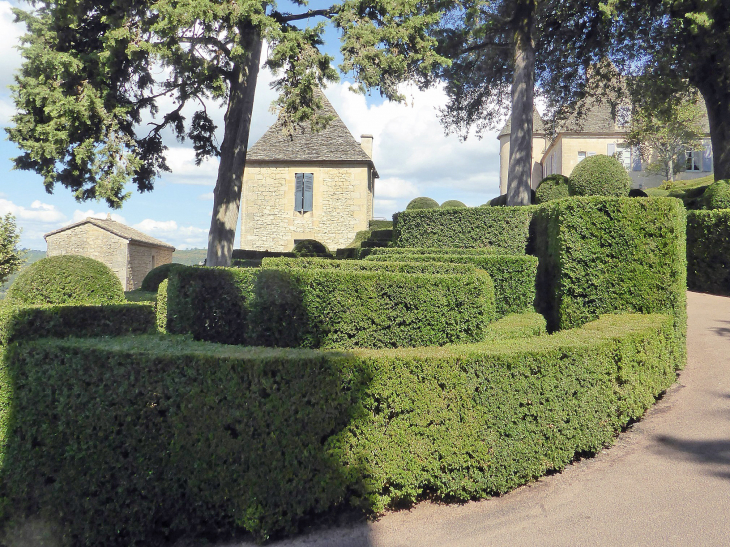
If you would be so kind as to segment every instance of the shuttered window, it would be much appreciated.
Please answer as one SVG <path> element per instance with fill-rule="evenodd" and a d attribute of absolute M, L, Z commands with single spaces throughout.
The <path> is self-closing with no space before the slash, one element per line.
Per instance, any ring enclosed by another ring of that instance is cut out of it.
<path fill-rule="evenodd" d="M 294 210 L 298 212 L 311 212 L 313 209 L 313 173 L 295 173 L 295 199 Z"/>

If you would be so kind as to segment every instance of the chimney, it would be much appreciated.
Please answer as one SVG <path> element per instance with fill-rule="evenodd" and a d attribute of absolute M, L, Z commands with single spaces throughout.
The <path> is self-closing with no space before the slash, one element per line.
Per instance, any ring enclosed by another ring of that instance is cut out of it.
<path fill-rule="evenodd" d="M 362 134 L 361 137 L 361 146 L 364 152 L 372 159 L 373 155 L 373 136 L 369 134 Z"/>
<path fill-rule="evenodd" d="M 107 213 L 106 221 L 107 220 L 112 220 L 112 218 L 111 213 Z"/>

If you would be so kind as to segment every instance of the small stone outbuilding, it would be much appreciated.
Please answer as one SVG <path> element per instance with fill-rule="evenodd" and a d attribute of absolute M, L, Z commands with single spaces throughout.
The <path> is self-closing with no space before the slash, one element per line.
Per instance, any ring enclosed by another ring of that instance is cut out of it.
<path fill-rule="evenodd" d="M 369 135 L 362 135 L 360 144 L 354 138 L 325 96 L 321 94 L 323 114 L 333 117 L 327 127 L 318 132 L 312 132 L 308 125 L 296 128 L 293 135 L 286 134 L 280 122 L 275 123 L 248 151 L 243 180 L 241 222 L 241 248 L 252 250 L 291 251 L 299 240 L 314 239 L 324 244 L 331 250 L 344 247 L 352 241 L 358 231 L 367 230 L 373 215 L 374 179 L 378 177 L 372 160 L 373 138 Z"/>
<path fill-rule="evenodd" d="M 138 289 L 147 273 L 155 267 L 172 262 L 172 255 L 176 248 L 172 246 L 116 221 L 109 216 L 105 219 L 89 218 L 48 233 L 44 235 L 47 245 L 47 256 L 70 255 L 79 255 L 98 260 L 111 268 L 120 280 L 125 291 Z"/>

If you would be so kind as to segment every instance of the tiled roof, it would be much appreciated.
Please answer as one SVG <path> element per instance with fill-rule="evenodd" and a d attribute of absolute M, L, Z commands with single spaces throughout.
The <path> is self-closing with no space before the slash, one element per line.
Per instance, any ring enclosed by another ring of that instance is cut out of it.
<path fill-rule="evenodd" d="M 44 235 L 44 239 L 50 236 L 76 227 L 88 223 L 96 226 L 122 238 L 134 243 L 138 243 L 146 245 L 169 248 L 175 250 L 174 246 L 168 244 L 123 224 L 110 219 L 100 219 L 89 217 L 84 220 L 50 232 Z"/>
<path fill-rule="evenodd" d="M 314 133 L 307 124 L 296 127 L 293 135 L 286 134 L 279 120 L 266 131 L 266 133 L 248 150 L 247 161 L 351 161 L 373 163 L 371 158 L 365 153 L 360 145 L 355 139 L 323 93 L 320 96 L 323 106 L 320 112 L 334 116 L 327 127 L 320 131 Z"/>
<path fill-rule="evenodd" d="M 545 125 L 543 120 L 536 108 L 533 108 L 533 135 L 545 135 Z M 512 117 L 510 116 L 507 121 L 505 125 L 497 138 L 507 135 L 508 137 L 511 133 L 511 125 Z"/>

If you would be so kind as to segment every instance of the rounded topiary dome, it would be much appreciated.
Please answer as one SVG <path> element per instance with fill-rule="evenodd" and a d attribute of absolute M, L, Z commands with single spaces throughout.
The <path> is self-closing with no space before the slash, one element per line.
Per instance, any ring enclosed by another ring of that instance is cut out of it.
<path fill-rule="evenodd" d="M 702 196 L 705 209 L 730 209 L 730 180 L 726 179 L 724 180 L 719 180 L 707 187 Z"/>
<path fill-rule="evenodd" d="M 293 252 L 300 256 L 315 256 L 328 255 L 329 251 L 325 245 L 318 241 L 313 239 L 306 239 L 298 242 L 294 247 Z"/>
<path fill-rule="evenodd" d="M 180 264 L 170 263 L 166 264 L 163 264 L 150 270 L 143 280 L 140 288 L 145 291 L 156 292 L 158 289 L 161 282 L 169 277 L 171 270 L 176 267 L 180 267 Z"/>
<path fill-rule="evenodd" d="M 458 200 L 448 200 L 443 203 L 442 203 L 440 207 L 443 208 L 463 208 L 467 207 L 464 203 Z"/>
<path fill-rule="evenodd" d="M 406 210 L 431 209 L 440 208 L 439 204 L 434 200 L 430 198 L 426 197 L 416 197 L 407 205 Z"/>
<path fill-rule="evenodd" d="M 616 158 L 603 155 L 595 155 L 582 160 L 572 171 L 568 185 L 571 196 L 604 196 L 623 197 L 628 195 L 631 184 L 631 179 L 623 165 Z"/>
<path fill-rule="evenodd" d="M 93 305 L 125 303 L 124 291 L 120 281 L 111 269 L 99 261 L 87 257 L 71 255 L 64 255 L 45 258 L 34 263 L 21 273 L 9 289 L 6 297 L 6 301 L 21 304 L 89 304 Z"/>
<path fill-rule="evenodd" d="M 534 203 L 538 204 L 547 202 L 553 200 L 569 197 L 569 178 L 559 174 L 553 174 L 543 179 L 538 186 L 535 192 L 535 198 Z"/>

